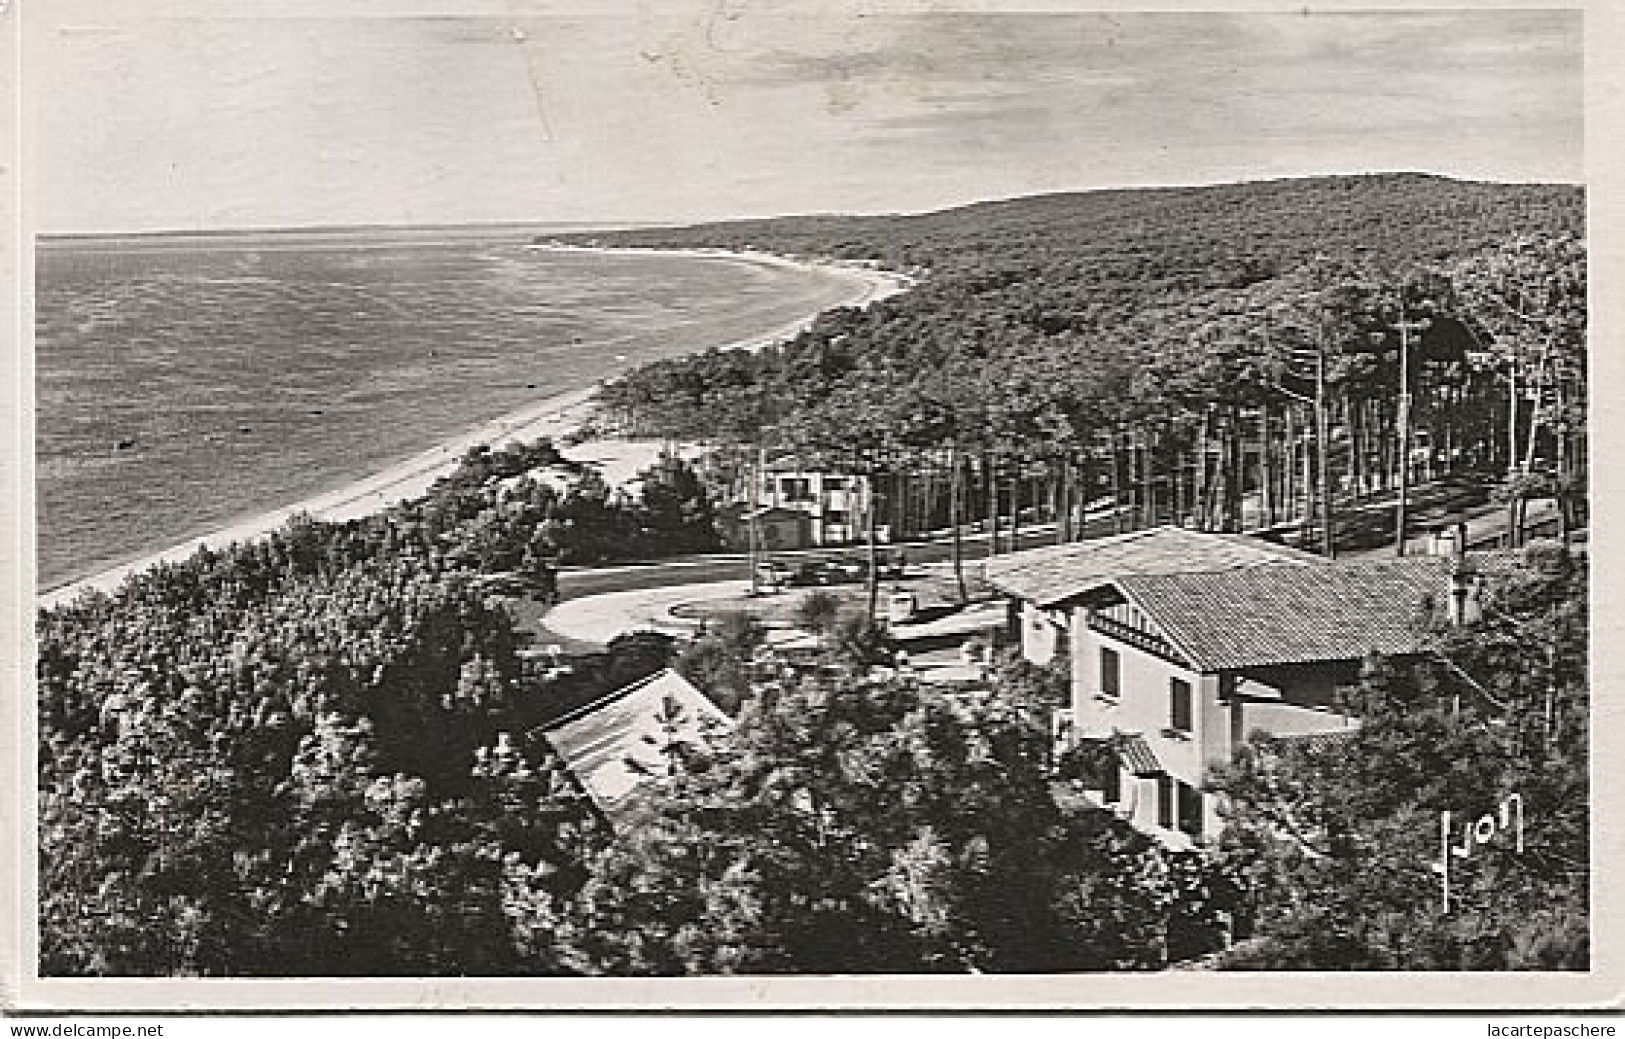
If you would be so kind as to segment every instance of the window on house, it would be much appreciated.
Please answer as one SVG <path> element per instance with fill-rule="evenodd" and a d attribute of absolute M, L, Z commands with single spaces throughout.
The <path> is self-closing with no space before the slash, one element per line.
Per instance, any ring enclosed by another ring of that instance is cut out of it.
<path fill-rule="evenodd" d="M 1102 794 L 1104 803 L 1111 805 L 1120 804 L 1123 800 L 1122 777 L 1122 771 L 1120 763 L 1112 759 L 1103 770 L 1102 781 Z"/>
<path fill-rule="evenodd" d="M 849 520 L 849 516 L 848 512 L 841 510 L 832 510 L 825 510 L 824 519 L 827 524 L 844 526 L 848 524 Z"/>
<path fill-rule="evenodd" d="M 1202 833 L 1203 796 L 1199 790 L 1181 782 L 1177 784 L 1177 808 L 1178 828 L 1183 832 L 1193 837 L 1200 837 Z"/>
<path fill-rule="evenodd" d="M 781 492 L 787 501 L 811 501 L 812 497 L 810 480 L 803 478 L 783 478 L 780 483 Z"/>
<path fill-rule="evenodd" d="M 1165 774 L 1157 776 L 1157 825 L 1165 829 L 1174 829 L 1177 812 L 1177 791 L 1181 784 Z"/>
<path fill-rule="evenodd" d="M 1113 649 L 1102 647 L 1100 651 L 1100 692 L 1104 695 L 1114 699 L 1120 697 L 1120 661 L 1119 654 Z"/>
<path fill-rule="evenodd" d="M 1170 680 L 1170 728 L 1176 732 L 1188 733 L 1192 731 L 1192 687 L 1188 682 L 1175 678 Z"/>

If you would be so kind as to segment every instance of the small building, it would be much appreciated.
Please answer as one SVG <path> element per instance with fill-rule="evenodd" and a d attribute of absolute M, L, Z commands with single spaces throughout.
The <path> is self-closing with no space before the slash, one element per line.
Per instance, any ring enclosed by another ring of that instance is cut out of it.
<path fill-rule="evenodd" d="M 868 510 L 883 504 L 876 501 L 868 478 L 860 475 L 807 468 L 794 458 L 784 458 L 769 463 L 763 470 L 756 504 L 799 512 L 809 517 L 811 544 L 818 546 L 850 544 L 867 538 Z M 890 541 L 891 530 L 877 517 L 877 540 Z"/>
<path fill-rule="evenodd" d="M 815 546 L 811 516 L 804 512 L 776 506 L 768 506 L 750 510 L 738 507 L 723 511 L 719 520 L 723 542 L 729 549 L 743 552 L 750 548 L 754 528 L 755 548 L 765 552 L 798 550 Z"/>
<path fill-rule="evenodd" d="M 673 746 L 697 741 L 708 731 L 731 728 L 730 720 L 707 696 L 675 671 L 667 669 L 586 705 L 544 726 L 541 732 L 600 811 L 610 819 L 645 780 L 663 775 L 669 766 L 665 754 Z"/>

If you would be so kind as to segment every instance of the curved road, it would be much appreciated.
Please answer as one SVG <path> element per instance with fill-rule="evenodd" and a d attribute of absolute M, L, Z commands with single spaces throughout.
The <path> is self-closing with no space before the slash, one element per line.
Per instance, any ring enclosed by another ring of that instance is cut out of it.
<path fill-rule="evenodd" d="M 557 577 L 560 601 L 613 592 L 729 580 L 749 580 L 750 574 L 747 554 L 720 554 L 672 560 L 604 567 L 564 568 Z M 902 551 L 910 564 L 948 561 L 952 554 L 951 541 L 893 543 L 882 546 L 890 551 Z M 862 545 L 856 545 L 771 553 L 771 558 L 780 559 L 813 556 L 845 555 L 861 558 L 865 550 Z M 1018 547 L 1027 549 L 1055 543 L 1053 525 L 1047 524 L 1021 530 Z M 968 567 L 987 558 L 986 534 L 964 539 L 964 558 Z M 1110 532 L 1110 520 L 1087 526 L 1087 537 L 1097 537 Z M 1008 531 L 1001 531 L 1001 548 L 1008 552 Z"/>

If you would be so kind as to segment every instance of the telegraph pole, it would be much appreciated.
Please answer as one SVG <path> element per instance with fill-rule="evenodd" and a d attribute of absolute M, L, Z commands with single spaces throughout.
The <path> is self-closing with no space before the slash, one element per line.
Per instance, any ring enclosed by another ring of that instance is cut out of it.
<path fill-rule="evenodd" d="M 1318 463 L 1323 526 L 1323 554 L 1328 558 L 1336 558 L 1336 552 L 1333 509 L 1333 490 L 1329 481 L 1329 435 L 1326 396 L 1326 347 L 1324 333 L 1324 316 L 1317 321 L 1316 356 L 1317 360 L 1315 408 L 1316 408 Z"/>
<path fill-rule="evenodd" d="M 765 448 L 758 442 L 757 449 L 750 453 L 751 463 L 746 466 L 748 485 L 746 512 L 746 520 L 748 544 L 748 563 L 750 570 L 750 595 L 754 597 L 760 593 L 759 582 L 759 563 L 757 497 L 765 465 Z"/>
<path fill-rule="evenodd" d="M 1276 391 L 1313 408 L 1316 452 L 1312 455 L 1308 445 L 1304 447 L 1302 480 L 1305 488 L 1306 499 L 1300 528 L 1301 536 L 1300 545 L 1307 546 L 1312 535 L 1316 513 L 1319 512 L 1324 522 L 1322 540 L 1324 555 L 1335 558 L 1335 552 L 1331 496 L 1328 484 L 1328 437 L 1326 407 L 1326 381 L 1325 374 L 1326 352 L 1323 316 L 1317 319 L 1315 346 L 1316 369 L 1315 378 L 1315 395 L 1311 398 L 1279 384 L 1272 386 Z M 1311 474 L 1318 467 L 1319 496 Z M 1294 350 L 1292 360 L 1301 362 L 1304 351 Z M 1296 458 L 1289 458 L 1286 463 L 1288 469 L 1295 469 Z"/>
<path fill-rule="evenodd" d="M 1398 326 L 1400 334 L 1400 374 L 1398 411 L 1399 469 L 1396 527 L 1395 555 L 1401 557 L 1406 554 L 1407 508 L 1410 462 L 1410 439 L 1409 420 L 1410 404 L 1409 381 L 1409 349 L 1408 324 L 1405 319 L 1402 287 L 1400 304 L 1401 312 Z"/>
<path fill-rule="evenodd" d="M 1410 462 L 1410 350 L 1409 333 L 1414 329 L 1419 331 L 1425 327 L 1425 323 L 1412 324 L 1405 319 L 1403 291 L 1401 287 L 1399 331 L 1400 335 L 1400 391 L 1398 407 L 1399 471 L 1396 525 L 1395 556 L 1406 555 L 1407 514 Z"/>

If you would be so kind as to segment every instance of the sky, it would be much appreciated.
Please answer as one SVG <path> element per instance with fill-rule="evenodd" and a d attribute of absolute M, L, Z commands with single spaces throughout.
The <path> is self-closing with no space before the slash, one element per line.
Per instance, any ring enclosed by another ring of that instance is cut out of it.
<path fill-rule="evenodd" d="M 984 199 L 1050 191 L 1414 169 L 1473 179 L 1579 182 L 1583 177 L 1582 15 L 1564 10 L 1473 9 L 1232 13 L 945 10 L 909 0 L 842 0 L 815 6 L 795 0 L 465 0 L 450 16 L 427 0 L 215 0 L 53 0 L 24 10 L 25 185 L 36 228 L 48 232 L 509 221 L 678 221 L 778 213 L 919 211 Z"/>

